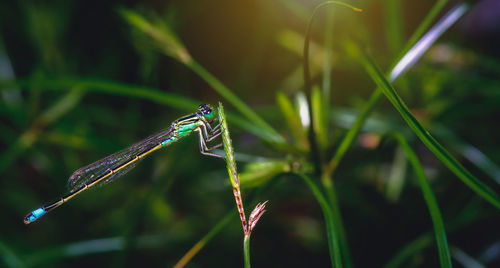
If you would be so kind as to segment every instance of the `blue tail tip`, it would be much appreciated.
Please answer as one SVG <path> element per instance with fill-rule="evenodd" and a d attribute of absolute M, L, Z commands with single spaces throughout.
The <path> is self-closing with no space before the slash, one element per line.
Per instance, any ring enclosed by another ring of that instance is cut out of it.
<path fill-rule="evenodd" d="M 29 224 L 35 221 L 47 212 L 46 211 L 43 207 L 35 210 L 30 213 L 24 218 L 24 222 L 25 224 Z"/>

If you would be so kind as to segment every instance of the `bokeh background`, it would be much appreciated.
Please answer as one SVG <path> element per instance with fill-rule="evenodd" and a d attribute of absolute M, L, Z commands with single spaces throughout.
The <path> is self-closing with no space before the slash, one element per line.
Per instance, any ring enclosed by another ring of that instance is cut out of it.
<path fill-rule="evenodd" d="M 195 135 L 150 156 L 118 181 L 80 195 L 34 224 L 25 227 L 21 219 L 30 211 L 67 193 L 66 180 L 76 169 L 115 152 L 166 127 L 178 117 L 195 111 L 198 103 L 225 104 L 226 114 L 239 114 L 207 82 L 126 19 L 127 12 L 139 14 L 162 29 L 170 29 L 193 58 L 289 140 L 294 140 L 276 103 L 276 92 L 282 92 L 293 100 L 303 91 L 302 54 L 304 36 L 313 8 L 321 2 L 316 0 L 234 1 L 3 1 L 0 6 L 0 266 L 13 267 L 101 267 L 172 266 L 199 240 L 229 214 L 229 222 L 204 246 L 186 267 L 237 267 L 242 265 L 242 233 L 224 162 L 199 154 Z M 415 137 L 390 103 L 384 98 L 337 170 L 335 181 L 353 264 L 358 267 L 379 267 L 393 263 L 406 267 L 430 267 L 439 265 L 429 213 L 411 168 L 396 141 L 386 134 L 395 129 L 405 132 L 423 165 L 438 201 L 446 225 L 453 262 L 459 267 L 500 266 L 500 213 L 463 184 Z M 395 87 L 415 115 L 462 164 L 498 194 L 500 190 L 500 150 L 498 138 L 500 118 L 500 37 L 500 6 L 497 0 L 470 1 L 467 13 L 427 51 L 421 60 L 395 83 Z M 388 70 L 410 37 L 436 1 L 359 0 L 348 2 L 364 10 L 358 14 L 338 5 L 319 12 L 312 28 L 311 64 L 314 85 L 324 84 L 325 62 L 330 62 L 331 103 L 327 154 L 331 154 L 376 86 L 358 62 L 347 56 L 342 47 L 343 40 L 359 41 L 383 70 Z M 299 178 L 280 173 L 287 167 L 262 174 L 247 168 L 256 162 L 309 162 L 290 151 L 276 149 L 255 135 L 229 122 L 240 170 L 247 174 L 250 182 L 242 185 L 244 200 L 269 201 L 267 210 L 252 237 L 252 262 L 255 267 L 328 267 L 330 263 L 323 215 L 311 192 Z M 146 95 L 152 90 L 183 97 L 193 106 L 157 95 Z M 445 4 L 437 19 L 460 1 L 438 1 Z M 325 48 L 327 36 L 334 37 L 330 48 Z M 256 203 L 246 202 L 247 214 Z M 397 254 L 404 249 L 411 252 L 403 257 Z"/>

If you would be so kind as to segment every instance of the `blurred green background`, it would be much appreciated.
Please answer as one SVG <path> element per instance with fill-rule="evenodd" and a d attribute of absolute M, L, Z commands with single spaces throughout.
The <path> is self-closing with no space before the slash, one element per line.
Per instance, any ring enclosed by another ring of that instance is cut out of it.
<path fill-rule="evenodd" d="M 304 89 L 302 51 L 306 29 L 314 7 L 322 1 L 303 0 L 243 1 L 54 1 L 0 1 L 0 234 L 0 267 L 173 266 L 189 249 L 229 213 L 229 221 L 189 263 L 186 267 L 239 267 L 242 263 L 242 233 L 224 161 L 200 155 L 195 135 L 151 155 L 117 182 L 85 192 L 32 225 L 25 226 L 21 220 L 28 212 L 67 193 L 66 180 L 74 171 L 163 129 L 179 117 L 196 111 L 197 104 L 224 102 L 227 116 L 238 116 L 229 125 L 243 181 L 242 190 L 248 216 L 256 201 L 270 200 L 251 240 L 252 262 L 255 267 L 329 267 L 330 259 L 322 210 L 304 182 L 286 171 L 312 172 L 313 163 L 302 149 L 275 99 L 279 91 L 294 103 Z M 459 267 L 480 264 L 490 267 L 500 266 L 500 212 L 459 181 L 414 135 L 385 97 L 377 106 L 335 173 L 336 191 L 353 265 L 359 267 L 401 266 L 406 267 L 431 267 L 440 265 L 429 213 L 411 166 L 391 132 L 403 132 L 420 159 L 436 197 L 445 223 L 453 263 Z M 393 85 L 422 124 L 470 171 L 495 192 L 500 194 L 500 150 L 498 138 L 500 122 L 500 63 L 499 59 L 500 7 L 498 0 L 470 1 L 467 13 L 424 54 L 423 58 Z M 357 40 L 384 71 L 389 69 L 436 1 L 362 0 L 348 2 L 364 10 L 358 14 L 338 5 L 318 12 L 311 31 L 311 69 L 313 86 L 332 86 L 326 118 L 328 129 L 323 155 L 331 155 L 376 87 L 361 65 L 343 50 L 345 40 Z M 190 63 L 190 59 L 217 78 L 279 133 L 292 148 L 270 144 L 248 130 L 261 131 L 242 115 L 239 106 L 223 97 Z M 444 4 L 433 23 L 459 1 L 437 1 Z"/>

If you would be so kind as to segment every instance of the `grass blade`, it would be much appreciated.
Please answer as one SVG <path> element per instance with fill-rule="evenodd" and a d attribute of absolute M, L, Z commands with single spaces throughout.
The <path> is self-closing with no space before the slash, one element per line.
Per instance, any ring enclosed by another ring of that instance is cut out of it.
<path fill-rule="evenodd" d="M 299 173 L 292 173 L 303 179 L 306 184 L 308 185 L 319 204 L 323 212 L 325 218 L 326 224 L 327 236 L 332 267 L 336 267 L 338 268 L 342 267 L 342 258 L 339 240 L 336 230 L 336 223 L 333 215 L 332 210 L 327 200 L 321 191 L 315 183 L 307 175 Z"/>
<path fill-rule="evenodd" d="M 46 90 L 66 90 L 75 86 L 86 88 L 87 92 L 93 92 L 110 94 L 135 98 L 139 98 L 182 110 L 188 112 L 192 112 L 193 108 L 198 106 L 202 101 L 167 92 L 152 88 L 126 84 L 108 80 L 84 78 L 57 78 L 53 79 L 45 78 L 35 78 L 37 79 L 13 80 L 0 80 L 0 90 L 7 89 L 14 86 L 22 88 L 40 87 Z M 230 122 L 264 140 L 274 140 L 273 135 L 263 131 L 247 120 L 239 116 L 233 114 L 227 117 Z"/>
<path fill-rule="evenodd" d="M 272 127 L 266 122 L 227 87 L 223 83 L 210 73 L 202 66 L 198 63 L 193 60 L 186 65 L 191 69 L 207 82 L 210 86 L 230 103 L 242 114 L 255 124 L 261 131 L 266 133 L 266 135 L 261 137 L 266 137 L 266 141 L 280 145 L 282 145 L 285 143 L 285 139 Z"/>
<path fill-rule="evenodd" d="M 391 53 L 398 53 L 400 50 L 403 43 L 403 28 L 404 28 L 402 16 L 401 8 L 402 2 L 398 0 L 384 0 L 383 3 L 385 21 L 386 33 L 386 40 L 388 48 Z"/>
<path fill-rule="evenodd" d="M 415 44 L 404 56 L 400 58 L 399 62 L 395 65 L 390 74 L 390 80 L 393 81 L 394 77 L 398 77 L 412 66 L 413 66 L 418 59 L 427 51 L 432 44 L 464 14 L 468 8 L 468 4 L 459 4 L 452 9 L 433 27 L 421 38 Z"/>
<path fill-rule="evenodd" d="M 404 137 L 400 134 L 396 132 L 395 136 L 405 152 L 408 159 L 411 164 L 416 175 L 425 200 L 430 213 L 434 228 L 434 232 L 437 243 L 441 265 L 441 267 L 452 267 L 450 253 L 443 221 L 437 202 L 419 159 Z"/>
<path fill-rule="evenodd" d="M 266 137 L 266 141 L 277 144 L 281 144 L 285 143 L 285 139 L 271 126 L 266 122 L 245 103 L 235 94 L 219 80 L 209 72 L 192 57 L 182 43 L 168 26 L 160 20 L 152 21 L 136 12 L 131 10 L 121 9 L 120 14 L 132 27 L 153 40 L 162 53 L 175 59 L 184 64 L 201 77 L 206 82 L 218 93 L 236 108 L 240 112 L 262 130 L 260 131 L 268 133 L 260 138 Z"/>
<path fill-rule="evenodd" d="M 26 267 L 26 266 L 23 260 L 16 255 L 15 252 L 1 241 L 0 242 L 0 257 L 1 263 L 2 263 L 8 267 L 15 267 L 17 268 L 22 267 Z"/>
<path fill-rule="evenodd" d="M 304 151 L 309 151 L 309 145 L 306 133 L 303 128 L 298 114 L 289 98 L 282 92 L 278 92 L 276 97 L 278 105 L 282 113 L 285 118 L 287 124 L 299 150 Z"/>
<path fill-rule="evenodd" d="M 134 98 L 139 98 L 144 99 L 186 111 L 191 111 L 201 103 L 201 101 L 196 100 L 172 93 L 165 92 L 157 89 L 134 85 L 127 84 L 113 81 L 94 78 L 79 78 L 61 77 L 59 78 L 37 78 L 18 80 L 4 80 L 0 81 L 0 88 L 3 89 L 14 86 L 22 88 L 31 87 L 39 87 L 45 90 L 60 90 L 67 91 L 68 88 L 78 87 L 85 88 L 89 92 L 103 93 Z"/>
<path fill-rule="evenodd" d="M 314 128 L 314 134 L 315 134 L 319 150 L 327 148 L 327 128 L 325 116 L 325 112 L 326 110 L 324 104 L 324 98 L 321 94 L 319 87 L 315 86 L 312 90 L 311 95 L 311 104 L 313 119 L 312 117 L 313 122 L 312 125 Z"/>
<path fill-rule="evenodd" d="M 409 68 L 409 63 L 411 62 L 415 63 L 422 54 L 420 53 L 409 53 L 418 47 L 416 44 L 418 40 L 426 39 L 421 37 L 425 31 L 444 6 L 447 1 L 445 0 L 441 0 L 436 3 L 412 36 L 403 50 L 402 55 L 394 64 L 394 66 L 389 73 L 388 79 L 392 82 L 396 80 L 403 72 Z M 327 172 L 333 173 L 354 141 L 354 140 L 364 124 L 364 123 L 382 97 L 383 94 L 380 88 L 376 88 L 374 92 L 370 97 L 368 101 L 363 108 L 359 116 L 353 125 L 348 131 L 345 136 L 341 141 L 337 149 L 334 153 L 328 164 L 328 168 Z M 454 16 L 455 20 L 447 24 L 448 28 L 441 30 L 429 44 L 430 45 L 456 21 L 461 16 Z M 453 10 L 461 7 L 463 5 L 457 5 Z M 440 26 L 439 21 L 436 26 Z M 465 5 L 463 9 L 467 9 Z M 404 60 L 405 56 L 408 60 Z M 399 68 L 395 67 L 402 66 Z"/>
<path fill-rule="evenodd" d="M 314 125 L 315 118 L 312 100 L 312 88 L 310 68 L 309 57 L 310 34 L 311 34 L 312 25 L 317 13 L 321 8 L 334 4 L 348 8 L 354 11 L 360 12 L 360 9 L 348 4 L 341 1 L 325 1 L 325 2 L 318 4 L 313 11 L 308 23 L 308 24 L 304 40 L 303 55 L 304 87 L 306 95 L 309 99 L 309 104 L 310 127 L 309 136 L 311 151 L 312 158 L 317 172 L 321 172 L 321 157 L 316 139 L 316 135 L 315 131 L 318 127 Z M 322 101 L 319 101 L 316 105 L 316 110 L 323 111 L 324 109 Z M 320 120 L 320 124 L 326 122 Z"/>
<path fill-rule="evenodd" d="M 201 239 L 183 256 L 181 258 L 174 266 L 174 268 L 181 268 L 185 266 L 207 243 L 225 227 L 229 224 L 230 221 L 233 216 L 233 212 L 232 211 L 229 213 L 212 228 L 205 236 Z"/>
<path fill-rule="evenodd" d="M 218 111 L 219 121 L 221 125 L 222 138 L 224 147 L 225 157 L 228 174 L 233 190 L 233 192 L 243 229 L 245 235 L 247 234 L 248 228 L 244 210 L 243 202 L 242 202 L 240 190 L 240 183 L 237 171 L 235 159 L 234 154 L 234 150 L 232 146 L 232 142 L 230 138 L 227 123 L 226 117 L 225 117 L 223 105 L 219 101 Z"/>
<path fill-rule="evenodd" d="M 354 54 L 357 54 L 362 62 L 365 69 L 369 75 L 383 92 L 407 123 L 408 125 L 419 138 L 436 157 L 456 175 L 470 188 L 497 208 L 500 209 L 500 197 L 492 190 L 480 181 L 466 169 L 438 142 L 430 134 L 421 124 L 411 112 L 392 86 L 387 80 L 375 64 L 371 60 L 368 56 L 361 56 L 361 52 L 358 50 L 356 51 L 350 51 Z"/>
<path fill-rule="evenodd" d="M 84 94 L 84 90 L 77 89 L 69 92 L 53 105 L 35 119 L 31 126 L 13 143 L 0 155 L 0 174 L 6 170 L 24 151 L 32 146 L 37 140 L 43 131 L 50 125 L 56 121 L 79 103 Z"/>
<path fill-rule="evenodd" d="M 244 232 L 244 244 L 243 248 L 244 258 L 244 268 L 250 268 L 250 237 L 255 226 L 265 211 L 265 205 L 267 201 L 262 204 L 259 203 L 249 216 L 248 225 L 246 220 L 243 203 L 240 190 L 240 181 L 238 176 L 234 154 L 234 150 L 232 146 L 232 141 L 231 141 L 222 103 L 219 102 L 218 110 L 219 120 L 221 127 L 223 144 L 224 144 L 225 159 L 227 164 L 227 169 L 230 180 L 232 186 L 236 204 Z"/>

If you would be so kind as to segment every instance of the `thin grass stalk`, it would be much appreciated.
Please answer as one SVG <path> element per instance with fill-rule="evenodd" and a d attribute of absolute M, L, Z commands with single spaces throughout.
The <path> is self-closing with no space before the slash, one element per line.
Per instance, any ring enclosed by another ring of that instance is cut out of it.
<path fill-rule="evenodd" d="M 228 173 L 233 190 L 233 192 L 244 234 L 243 248 L 244 262 L 244 268 L 250 268 L 250 234 L 245 215 L 243 204 L 241 197 L 240 187 L 239 180 L 236 168 L 236 164 L 234 156 L 234 152 L 231 141 L 222 103 L 219 102 L 218 110 L 219 120 L 221 127 L 223 144 Z"/>
<path fill-rule="evenodd" d="M 303 57 L 304 85 L 304 90 L 309 102 L 309 115 L 310 119 L 309 134 L 309 141 L 311 148 L 311 157 L 314 164 L 315 170 L 317 174 L 321 173 L 321 157 L 317 142 L 314 123 L 314 113 L 312 105 L 312 87 L 310 69 L 309 57 L 310 35 L 314 19 L 319 9 L 329 5 L 334 4 L 346 7 L 351 9 L 355 11 L 362 11 L 355 7 L 340 1 L 327 1 L 317 5 L 313 11 L 308 23 L 304 41 Z M 320 107 L 317 109 L 321 110 L 324 108 Z"/>
<path fill-rule="evenodd" d="M 232 211 L 226 214 L 209 232 L 199 241 L 181 258 L 183 266 L 177 266 L 181 261 L 178 262 L 175 267 L 177 268 L 181 268 L 191 260 L 209 241 L 229 224 L 234 212 Z M 253 193 L 248 199 L 251 204 L 255 198 L 259 196 L 262 191 L 267 188 L 265 185 L 264 187 L 260 187 L 258 191 Z M 266 185 L 268 186 L 274 180 L 269 180 Z M 278 174 L 277 177 L 281 174 Z M 284 173 L 280 173 L 283 175 Z"/>
<path fill-rule="evenodd" d="M 404 137 L 401 133 L 396 133 L 395 136 L 405 152 L 408 159 L 411 164 L 416 175 L 431 217 L 433 223 L 435 239 L 436 239 L 438 248 L 441 267 L 452 267 L 451 259 L 447 239 L 446 233 L 442 217 L 437 202 L 419 159 Z"/>
<path fill-rule="evenodd" d="M 244 243 L 243 247 L 244 255 L 244 264 L 246 268 L 250 268 L 250 237 L 253 229 L 265 211 L 265 206 L 267 202 L 257 204 L 257 205 L 250 215 L 247 223 L 245 215 L 243 203 L 240 190 L 240 181 L 238 177 L 234 155 L 234 151 L 230 137 L 222 103 L 219 102 L 218 113 L 219 117 L 219 121 L 221 125 L 222 137 L 224 148 L 227 169 L 232 187 L 235 200 L 244 232 Z"/>
<path fill-rule="evenodd" d="M 320 174 L 323 185 L 326 189 L 329 202 L 332 212 L 332 216 L 337 224 L 334 225 L 334 232 L 339 234 L 339 243 L 338 249 L 342 254 L 347 267 L 351 267 L 352 263 L 351 258 L 339 207 L 336 197 L 333 182 L 328 179 L 324 179 L 323 172 L 323 161 L 320 148 L 318 146 L 326 147 L 327 126 L 326 113 L 330 100 L 330 88 L 331 56 L 327 56 L 325 64 L 323 85 L 328 87 L 322 90 L 328 96 L 320 96 L 319 89 L 316 93 L 312 89 L 309 58 L 309 51 L 310 35 L 313 21 L 319 9 L 333 4 L 343 6 L 358 12 L 362 10 L 340 1 L 326 1 L 316 6 L 310 18 L 304 40 L 304 48 L 303 53 L 304 65 L 303 63 L 305 92 L 309 99 L 309 114 L 310 120 L 309 137 L 311 148 L 311 152 L 312 160 L 315 165 L 315 171 Z M 333 36 L 331 32 L 327 32 L 328 39 L 327 49 L 331 49 Z M 329 24 L 333 24 L 333 18 L 329 18 Z M 339 255 L 335 260 L 341 260 Z M 327 26 L 327 30 L 332 28 Z"/>
<path fill-rule="evenodd" d="M 219 119 L 220 125 L 221 123 L 222 138 L 225 155 L 227 169 L 230 181 L 232 186 L 235 199 L 240 218 L 243 228 L 244 233 L 247 234 L 248 230 L 247 227 L 247 223 L 242 200 L 241 201 L 240 182 L 238 176 L 234 154 L 234 150 L 232 146 L 232 142 L 229 135 L 229 132 L 223 106 L 219 101 L 218 111 Z"/>
<path fill-rule="evenodd" d="M 325 53 L 323 68 L 322 85 L 323 107 L 324 111 L 322 112 L 326 115 L 330 109 L 331 88 L 332 82 L 331 80 L 332 76 L 332 67 L 333 35 L 334 25 L 335 9 L 331 8 L 327 13 L 327 17 L 324 35 L 325 41 L 324 49 Z M 325 116 L 324 126 L 327 128 L 327 121 Z"/>
<path fill-rule="evenodd" d="M 245 235 L 244 238 L 244 266 L 245 268 L 249 268 L 251 267 L 250 262 L 250 235 Z"/>

